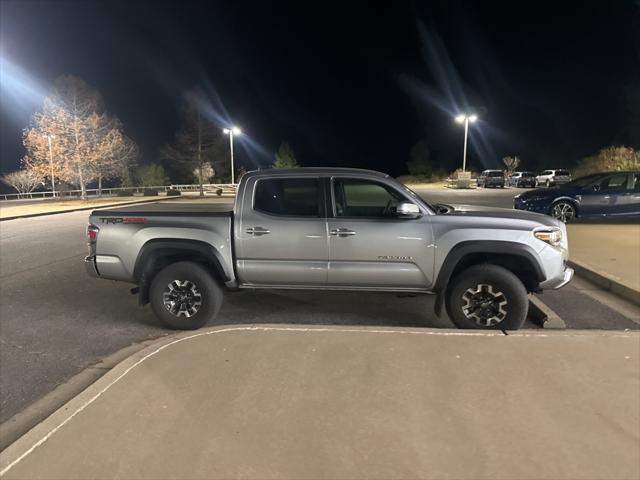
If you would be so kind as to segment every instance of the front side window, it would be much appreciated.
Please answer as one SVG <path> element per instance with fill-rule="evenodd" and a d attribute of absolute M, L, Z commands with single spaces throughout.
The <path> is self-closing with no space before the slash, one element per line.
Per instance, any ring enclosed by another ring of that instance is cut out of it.
<path fill-rule="evenodd" d="M 276 178 L 258 180 L 255 190 L 254 205 L 255 210 L 274 215 L 321 217 L 319 180 L 314 178 Z"/>
<path fill-rule="evenodd" d="M 372 181 L 356 179 L 335 179 L 333 185 L 336 210 L 336 216 L 341 217 L 365 217 L 386 218 L 395 217 L 397 209 L 397 205 L 408 200 L 405 197 L 395 190 L 385 185 Z"/>

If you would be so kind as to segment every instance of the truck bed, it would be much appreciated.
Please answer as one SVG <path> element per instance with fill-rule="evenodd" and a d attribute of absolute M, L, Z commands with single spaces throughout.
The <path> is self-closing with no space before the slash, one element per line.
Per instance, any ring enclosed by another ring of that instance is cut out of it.
<path fill-rule="evenodd" d="M 230 281 L 234 280 L 232 244 L 233 205 L 229 203 L 174 202 L 168 201 L 95 210 L 91 213 L 90 224 L 96 226 L 98 230 L 97 238 L 90 251 L 91 262 L 100 277 L 137 283 L 140 279 L 136 264 L 152 249 L 161 247 L 164 251 L 186 249 L 191 246 L 200 251 L 215 252 L 216 260 L 224 270 L 224 277 Z"/>
<path fill-rule="evenodd" d="M 151 203 L 111 208 L 107 209 L 94 210 L 91 215 L 110 216 L 171 216 L 175 215 L 188 216 L 231 216 L 233 209 L 233 204 L 208 203 L 206 204 L 201 203 L 171 202 L 159 202 L 157 203 Z"/>

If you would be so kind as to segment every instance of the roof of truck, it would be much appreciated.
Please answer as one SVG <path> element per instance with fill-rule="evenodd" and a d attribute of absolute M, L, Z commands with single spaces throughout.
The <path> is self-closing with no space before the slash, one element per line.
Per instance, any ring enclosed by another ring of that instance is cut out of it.
<path fill-rule="evenodd" d="M 387 177 L 389 176 L 387 174 L 372 170 L 351 168 L 329 167 L 299 167 L 301 168 L 283 169 L 272 169 L 274 168 L 250 171 L 245 174 L 246 176 L 269 175 L 287 175 L 291 174 L 298 175 L 347 175 L 351 174 L 360 175 L 365 174 L 370 176 Z"/>

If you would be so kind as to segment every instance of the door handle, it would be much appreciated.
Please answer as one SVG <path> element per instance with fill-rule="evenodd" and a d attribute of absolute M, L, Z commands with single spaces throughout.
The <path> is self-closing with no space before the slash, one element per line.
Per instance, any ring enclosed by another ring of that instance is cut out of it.
<path fill-rule="evenodd" d="M 270 233 L 270 230 L 266 229 L 262 227 L 251 227 L 246 229 L 246 233 L 250 235 L 257 236 L 265 235 Z"/>
<path fill-rule="evenodd" d="M 355 231 L 344 228 L 340 228 L 336 229 L 332 229 L 329 234 L 333 236 L 344 237 L 356 235 Z"/>

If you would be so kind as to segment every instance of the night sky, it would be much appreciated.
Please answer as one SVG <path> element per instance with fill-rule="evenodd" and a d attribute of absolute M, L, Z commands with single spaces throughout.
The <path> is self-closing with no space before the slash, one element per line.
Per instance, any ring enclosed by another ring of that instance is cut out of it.
<path fill-rule="evenodd" d="M 52 81 L 61 74 L 77 74 L 102 92 L 108 110 L 122 119 L 126 133 L 142 147 L 142 163 L 155 162 L 159 145 L 170 140 L 178 126 L 178 108 L 183 90 L 199 85 L 206 89 L 217 107 L 210 120 L 222 127 L 234 122 L 248 134 L 239 142 L 237 159 L 249 169 L 269 163 L 281 140 L 290 141 L 301 165 L 335 165 L 373 168 L 396 175 L 403 174 L 411 147 L 420 139 L 426 140 L 436 163 L 452 171 L 461 161 L 463 129 L 451 118 L 465 109 L 479 114 L 481 121 L 471 128 L 470 163 L 477 169 L 497 167 L 504 155 L 520 155 L 524 168 L 570 167 L 576 160 L 613 143 L 640 147 L 640 3 L 631 1 L 573 2 L 309 2 L 246 1 L 177 2 L 53 1 L 45 2 L 0 0 L 2 75 L 1 171 L 15 170 L 23 153 L 20 134 Z"/>

